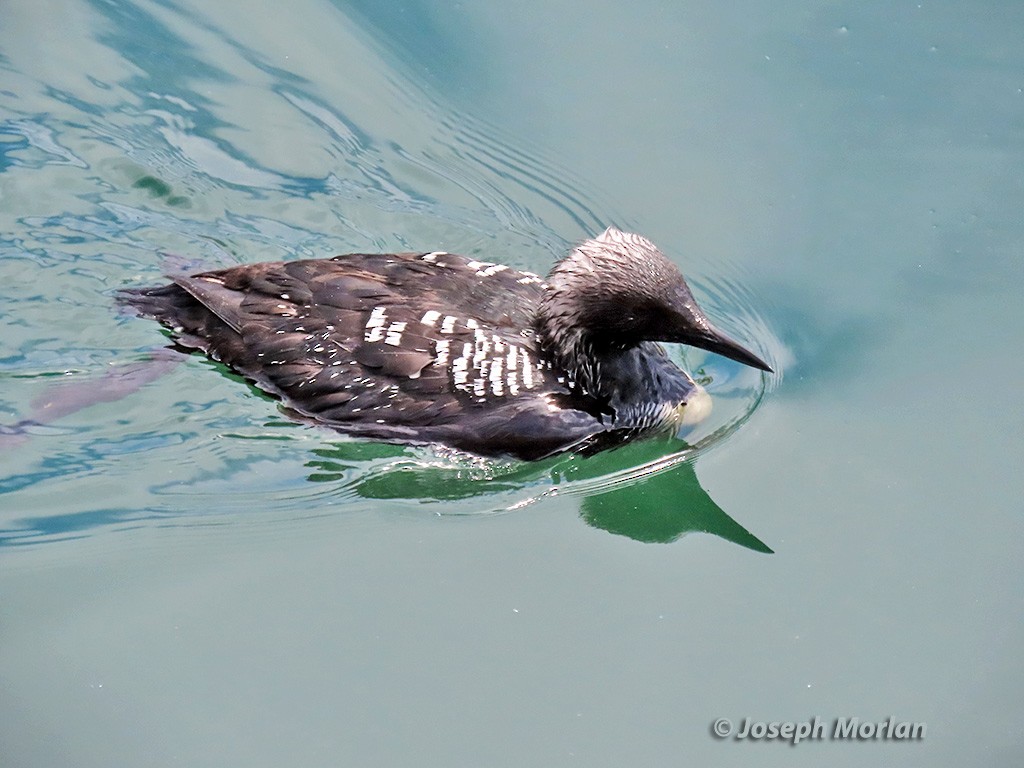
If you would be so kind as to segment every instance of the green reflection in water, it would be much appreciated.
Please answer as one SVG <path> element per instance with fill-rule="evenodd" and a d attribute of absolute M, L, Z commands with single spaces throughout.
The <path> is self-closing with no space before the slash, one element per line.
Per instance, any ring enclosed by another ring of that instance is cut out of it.
<path fill-rule="evenodd" d="M 760 553 L 773 553 L 772 549 L 729 516 L 700 485 L 692 458 L 686 458 L 692 449 L 678 439 L 652 439 L 640 441 L 589 457 L 567 455 L 533 463 L 516 462 L 505 465 L 482 461 L 478 464 L 452 464 L 442 458 L 435 466 L 413 459 L 408 447 L 358 441 L 313 450 L 316 458 L 307 462 L 310 482 L 325 483 L 351 482 L 351 490 L 361 498 L 386 500 L 417 499 L 439 501 L 479 498 L 534 489 L 535 495 L 512 505 L 511 509 L 552 493 L 583 496 L 580 516 L 593 527 L 642 542 L 670 543 L 691 532 L 705 532 Z M 396 458 L 398 462 L 367 473 L 366 461 Z"/>
<path fill-rule="evenodd" d="M 668 470 L 655 474 L 634 485 L 617 488 L 587 497 L 582 503 L 582 517 L 591 526 L 644 542 L 671 542 L 690 532 L 709 533 L 758 552 L 773 553 L 770 548 L 724 512 L 700 485 L 692 462 L 686 461 Z"/>
<path fill-rule="evenodd" d="M 669 543 L 691 532 L 709 533 L 758 552 L 773 553 L 771 549 L 728 515 L 701 486 L 695 472 L 695 447 L 677 438 L 655 438 L 637 441 L 586 459 L 574 458 L 565 469 L 565 476 L 577 480 L 586 493 L 581 506 L 582 517 L 591 526 L 643 542 Z"/>

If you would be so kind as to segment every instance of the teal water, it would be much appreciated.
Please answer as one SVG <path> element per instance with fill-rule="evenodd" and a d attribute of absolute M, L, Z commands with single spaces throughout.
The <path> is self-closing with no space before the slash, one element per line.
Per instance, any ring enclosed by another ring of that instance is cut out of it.
<path fill-rule="evenodd" d="M 15 2 L 0 20 L 0 422 L 41 422 L 0 442 L 0 763 L 19 766 L 198 765 L 1018 765 L 1022 758 L 1021 435 L 1024 245 L 1024 8 L 1015 4 L 841 3 L 576 5 L 305 2 L 256 11 L 245 3 Z M 654 440 L 586 459 L 566 457 L 529 465 L 355 441 L 290 423 L 267 398 L 199 356 L 146 375 L 164 338 L 154 324 L 118 314 L 111 299 L 118 288 L 155 282 L 167 270 L 359 251 L 445 248 L 543 272 L 574 241 L 613 223 L 648 234 L 682 267 L 712 316 L 768 354 L 780 373 L 766 380 L 721 360 L 673 351 L 706 378 L 717 402 L 711 420 L 683 442 Z M 712 738 L 713 720 L 804 721 L 813 717 L 926 722 L 921 741 L 763 743 Z"/>

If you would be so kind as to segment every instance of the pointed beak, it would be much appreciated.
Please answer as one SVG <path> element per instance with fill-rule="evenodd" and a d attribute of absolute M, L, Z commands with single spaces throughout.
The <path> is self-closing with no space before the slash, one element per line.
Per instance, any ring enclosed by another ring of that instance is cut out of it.
<path fill-rule="evenodd" d="M 667 328 L 658 336 L 662 340 L 682 343 L 718 354 L 743 364 L 773 374 L 772 369 L 765 361 L 712 324 L 697 303 L 682 277 L 676 286 L 674 299 L 671 303 L 675 310 L 674 315 L 666 324 Z"/>
<path fill-rule="evenodd" d="M 773 369 L 756 355 L 705 320 L 700 326 L 688 328 L 682 341 L 689 345 L 715 353 L 749 366 L 771 373 Z"/>

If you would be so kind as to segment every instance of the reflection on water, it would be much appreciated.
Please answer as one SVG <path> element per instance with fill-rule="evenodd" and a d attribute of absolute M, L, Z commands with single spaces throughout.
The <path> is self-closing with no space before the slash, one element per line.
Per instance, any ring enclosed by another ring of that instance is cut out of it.
<path fill-rule="evenodd" d="M 771 549 L 722 510 L 700 485 L 691 462 L 681 462 L 671 470 L 655 474 L 633 485 L 627 485 L 587 496 L 582 503 L 582 517 L 592 526 L 645 542 L 671 542 L 690 532 L 709 533 L 758 552 L 771 553 Z"/>
<path fill-rule="evenodd" d="M 695 449 L 676 439 L 653 439 L 635 442 L 591 457 L 564 456 L 531 463 L 474 459 L 456 452 L 434 451 L 431 456 L 393 446 L 355 442 L 314 449 L 317 458 L 308 462 L 310 481 L 346 488 L 353 494 L 365 499 L 454 501 L 474 499 L 472 507 L 446 506 L 440 515 L 498 513 L 516 510 L 553 494 L 582 497 L 581 516 L 589 525 L 643 542 L 671 542 L 690 532 L 706 532 L 763 553 L 772 550 L 727 515 L 701 487 L 694 470 Z M 383 458 L 390 459 L 368 472 L 359 462 Z"/>

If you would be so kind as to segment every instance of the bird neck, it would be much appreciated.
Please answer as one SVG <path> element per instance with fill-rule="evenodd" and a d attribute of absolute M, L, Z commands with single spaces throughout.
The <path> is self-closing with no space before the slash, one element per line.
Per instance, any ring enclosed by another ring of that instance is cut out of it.
<path fill-rule="evenodd" d="M 614 373 L 619 368 L 618 361 L 624 355 L 635 349 L 635 345 L 625 345 L 598 339 L 588 330 L 577 325 L 557 322 L 558 318 L 553 322 L 539 323 L 537 333 L 541 348 L 556 370 L 564 372 L 567 387 L 574 392 L 606 403 L 617 396 L 620 385 L 618 378 Z"/>

